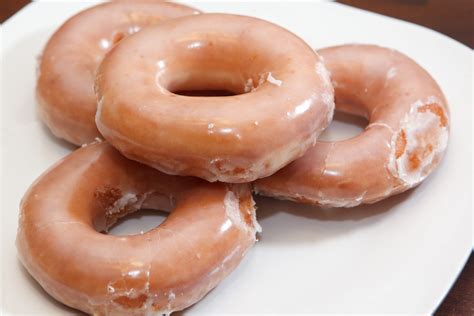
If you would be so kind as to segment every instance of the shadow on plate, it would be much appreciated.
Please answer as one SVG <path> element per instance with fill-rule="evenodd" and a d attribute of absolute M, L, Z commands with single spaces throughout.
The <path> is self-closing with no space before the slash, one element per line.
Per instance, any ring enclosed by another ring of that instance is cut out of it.
<path fill-rule="evenodd" d="M 309 219 L 324 221 L 355 221 L 380 214 L 388 211 L 408 198 L 416 188 L 415 188 L 373 204 L 363 204 L 355 207 L 345 208 L 326 208 L 315 205 L 305 204 L 282 200 L 261 196 L 256 196 L 255 198 L 257 205 L 257 215 L 259 220 L 264 220 L 278 212 L 284 212 Z"/>
<path fill-rule="evenodd" d="M 368 120 L 364 117 L 358 116 L 351 114 L 346 113 L 336 110 L 334 114 L 333 120 L 339 121 L 346 124 L 356 126 L 363 130 L 366 128 L 368 124 Z"/>
<path fill-rule="evenodd" d="M 323 240 L 341 236 L 357 229 L 362 229 L 390 216 L 391 212 L 406 200 L 413 192 L 416 188 L 397 195 L 396 195 L 374 204 L 366 205 L 362 205 L 350 208 L 322 208 L 314 205 L 300 204 L 289 201 L 284 201 L 262 196 L 255 196 L 257 208 L 257 218 L 263 229 L 262 233 L 260 237 L 261 242 L 266 244 L 271 243 L 289 244 L 310 243 L 319 242 Z"/>
<path fill-rule="evenodd" d="M 167 219 L 169 212 L 159 210 L 149 209 L 141 209 L 118 219 L 107 231 L 102 233 L 110 235 L 119 236 L 124 236 L 138 234 L 142 232 L 147 232 L 159 226 L 163 222 Z"/>

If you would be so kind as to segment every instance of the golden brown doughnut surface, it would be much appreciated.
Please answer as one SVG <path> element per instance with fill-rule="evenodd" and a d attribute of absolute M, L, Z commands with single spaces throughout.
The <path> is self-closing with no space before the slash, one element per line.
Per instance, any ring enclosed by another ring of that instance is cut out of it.
<path fill-rule="evenodd" d="M 96 98 L 94 92 L 94 79 L 97 68 L 104 56 L 113 46 L 124 38 L 147 26 L 159 23 L 172 18 L 199 13 L 194 9 L 183 5 L 158 1 L 148 1 L 144 0 L 132 1 L 125 1 L 104 3 L 85 10 L 68 19 L 53 35 L 49 40 L 40 59 L 37 87 L 38 108 L 42 119 L 55 135 L 77 145 L 88 143 L 101 136 L 95 125 L 94 117 L 96 112 Z"/>
<path fill-rule="evenodd" d="M 196 178 L 170 176 L 127 159 L 106 143 L 96 143 L 77 150 L 53 166 L 32 185 L 22 200 L 17 242 L 20 259 L 29 272 L 50 295 L 64 304 L 94 315 L 142 315 L 166 313 L 182 309 L 198 301 L 234 269 L 255 241 L 255 235 L 259 227 L 255 220 L 254 205 L 249 187 L 245 184 L 231 185 L 220 183 L 211 184 Z M 118 218 L 141 208 L 166 209 L 172 212 L 161 225 L 147 232 L 125 236 L 114 236 L 100 233 L 110 227 Z"/>
<path fill-rule="evenodd" d="M 439 86 L 425 70 L 408 57 L 394 50 L 372 45 L 344 45 L 318 50 L 319 54 L 324 57 L 325 64 L 331 74 L 332 82 L 335 88 L 336 108 L 341 111 L 367 117 L 370 123 L 363 133 L 350 139 L 333 142 L 319 142 L 303 156 L 272 176 L 258 180 L 255 184 L 255 188 L 259 193 L 286 199 L 320 204 L 325 206 L 346 207 L 353 206 L 363 203 L 373 203 L 394 194 L 402 192 L 419 184 L 436 168 L 447 146 L 449 130 L 449 112 L 447 103 Z"/>
<path fill-rule="evenodd" d="M 333 89 L 326 70 L 318 55 L 301 39 L 277 25 L 255 18 L 225 14 L 203 14 L 173 20 L 145 30 L 126 39 L 109 53 L 99 68 L 96 85 L 99 103 L 96 119 L 97 125 L 103 136 L 124 155 L 170 174 L 198 176 L 209 181 L 246 182 L 271 174 L 301 155 L 315 142 L 316 138 L 331 120 L 334 106 Z M 230 90 L 238 95 L 221 97 L 191 97 L 172 93 L 180 90 Z"/>

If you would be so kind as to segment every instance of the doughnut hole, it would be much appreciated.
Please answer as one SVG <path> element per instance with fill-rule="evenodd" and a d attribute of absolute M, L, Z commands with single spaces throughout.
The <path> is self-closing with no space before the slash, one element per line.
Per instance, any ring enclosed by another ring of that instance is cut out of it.
<path fill-rule="evenodd" d="M 364 86 L 357 82 L 333 82 L 335 90 L 335 104 L 336 108 L 334 114 L 333 120 L 326 130 L 325 129 L 317 140 L 332 142 L 350 139 L 362 134 L 369 124 L 371 108 L 366 99 L 367 90 Z"/>
<path fill-rule="evenodd" d="M 120 236 L 142 234 L 157 227 L 163 223 L 174 207 L 174 202 L 168 197 L 164 195 L 156 193 L 151 193 L 143 195 L 131 193 L 124 193 L 120 188 L 111 188 L 107 187 L 97 189 L 94 194 L 98 207 L 94 220 L 94 225 L 97 231 L 111 235 Z"/>
<path fill-rule="evenodd" d="M 176 207 L 174 199 L 162 194 L 155 192 L 151 192 L 144 194 L 136 194 L 128 192 L 123 192 L 120 188 L 112 187 L 103 187 L 95 190 L 94 194 L 95 210 L 92 221 L 95 228 L 98 232 L 116 236 L 122 236 L 143 234 L 159 226 L 166 220 L 168 215 Z M 261 230 L 253 214 L 254 206 L 253 200 L 249 198 L 249 194 L 242 189 L 235 185 L 234 191 L 229 191 L 228 195 L 230 200 L 227 211 L 229 216 L 242 224 L 253 229 Z"/>
<path fill-rule="evenodd" d="M 276 68 L 267 60 L 265 52 L 260 52 L 258 48 L 252 48 L 242 44 L 235 39 L 215 41 L 207 39 L 205 35 L 196 35 L 196 38 L 185 40 L 178 44 L 178 48 L 164 55 L 173 57 L 168 59 L 158 59 L 156 81 L 159 88 L 168 90 L 172 93 L 183 96 L 232 96 L 244 94 L 253 91 L 266 82 L 266 77 L 271 69 Z"/>
<path fill-rule="evenodd" d="M 330 142 L 339 141 L 352 138 L 360 134 L 364 131 L 368 124 L 368 120 L 364 117 L 343 112 L 339 111 L 335 111 L 334 115 L 333 120 L 327 128 L 323 132 L 318 139 L 320 141 L 326 141 Z"/>
<path fill-rule="evenodd" d="M 133 235 L 145 233 L 157 227 L 167 219 L 168 212 L 159 210 L 147 209 L 142 208 L 138 210 L 123 216 L 118 219 L 111 227 L 107 229 L 107 235 L 122 236 Z"/>

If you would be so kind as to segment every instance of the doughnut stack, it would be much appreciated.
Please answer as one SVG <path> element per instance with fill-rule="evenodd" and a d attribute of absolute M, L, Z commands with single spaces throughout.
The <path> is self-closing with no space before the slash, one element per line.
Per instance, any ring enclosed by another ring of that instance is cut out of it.
<path fill-rule="evenodd" d="M 252 193 L 328 207 L 351 207 L 364 203 L 373 203 L 416 186 L 424 180 L 438 164 L 447 146 L 449 130 L 449 112 L 446 100 L 437 84 L 425 70 L 402 53 L 375 45 L 344 45 L 314 50 L 298 36 L 275 24 L 253 17 L 225 14 L 207 14 L 181 4 L 142 0 L 105 3 L 82 11 L 65 22 L 48 41 L 41 57 L 37 83 L 38 109 L 42 119 L 54 135 L 80 147 L 49 169 L 32 184 L 21 202 L 17 246 L 20 259 L 28 271 L 52 297 L 71 307 L 93 315 L 135 315 L 168 314 L 196 303 L 232 271 L 256 241 L 256 234 L 260 232 Z M 142 208 L 170 211 L 166 221 L 150 231 L 128 236 L 113 236 L 105 233 L 120 218 Z M 369 124 L 361 134 L 346 140 L 331 142 L 318 141 L 319 134 L 331 124 L 335 107 L 340 111 L 368 118 Z"/>

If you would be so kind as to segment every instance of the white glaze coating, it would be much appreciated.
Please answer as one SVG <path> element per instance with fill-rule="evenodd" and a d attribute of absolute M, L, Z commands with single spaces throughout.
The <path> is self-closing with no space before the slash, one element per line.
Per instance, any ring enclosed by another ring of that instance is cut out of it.
<path fill-rule="evenodd" d="M 434 159 L 437 159 L 445 150 L 447 146 L 449 133 L 448 126 L 443 124 L 440 117 L 431 111 L 426 111 L 420 112 L 420 109 L 427 105 L 441 103 L 436 98 L 431 97 L 424 101 L 419 100 L 414 103 L 409 112 L 401 122 L 399 132 L 394 133 L 391 142 L 392 151 L 390 157 L 389 169 L 392 174 L 405 183 L 408 187 L 412 187 L 424 180 L 434 167 Z M 416 168 L 411 168 L 412 162 L 410 159 L 411 155 L 416 154 L 420 147 L 424 147 L 427 141 L 433 149 L 423 155 L 423 159 L 419 160 L 420 165 Z M 396 144 L 402 130 L 406 139 L 406 149 L 398 158 L 396 152 Z M 427 135 L 431 139 L 427 140 Z"/>

